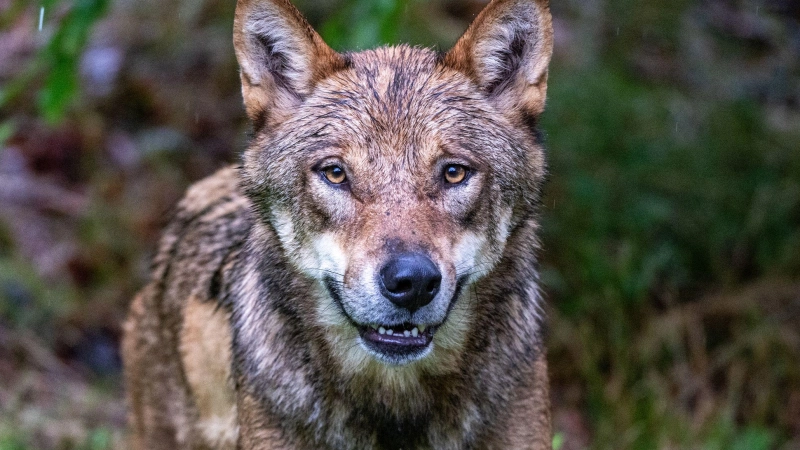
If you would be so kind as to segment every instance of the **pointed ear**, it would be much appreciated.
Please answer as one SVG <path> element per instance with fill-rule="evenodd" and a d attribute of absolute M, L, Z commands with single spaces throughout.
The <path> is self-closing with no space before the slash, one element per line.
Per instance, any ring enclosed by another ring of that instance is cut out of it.
<path fill-rule="evenodd" d="M 247 113 L 257 129 L 266 123 L 280 122 L 292 107 L 298 104 L 311 92 L 315 83 L 346 66 L 345 59 L 326 45 L 322 39 L 311 27 L 296 8 L 287 0 L 238 0 L 234 22 L 234 47 L 241 71 L 242 92 Z"/>
<path fill-rule="evenodd" d="M 444 58 L 444 64 L 469 75 L 500 108 L 510 113 L 520 113 L 530 116 L 538 116 L 544 109 L 546 95 L 548 67 L 553 47 L 553 37 L 551 17 L 547 0 L 493 0 L 477 17 L 464 34 Z"/>

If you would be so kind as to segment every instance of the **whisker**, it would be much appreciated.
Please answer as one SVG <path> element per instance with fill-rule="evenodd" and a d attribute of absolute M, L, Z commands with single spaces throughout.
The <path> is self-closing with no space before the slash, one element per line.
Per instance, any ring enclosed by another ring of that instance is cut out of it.
<path fill-rule="evenodd" d="M 494 265 L 489 262 L 484 262 L 469 266 L 467 265 L 457 266 L 456 268 L 456 272 L 458 276 L 463 276 L 465 273 L 471 276 L 472 275 L 478 273 L 486 268 L 490 268 Z"/>
<path fill-rule="evenodd" d="M 322 272 L 332 274 L 343 278 L 345 275 L 331 270 L 320 268 L 307 267 L 302 270 L 306 270 Z"/>

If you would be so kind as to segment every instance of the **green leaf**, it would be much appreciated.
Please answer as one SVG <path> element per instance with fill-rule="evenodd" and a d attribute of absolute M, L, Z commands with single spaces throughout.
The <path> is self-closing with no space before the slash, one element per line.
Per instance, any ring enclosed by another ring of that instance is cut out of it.
<path fill-rule="evenodd" d="M 764 428 L 756 427 L 749 427 L 736 436 L 730 448 L 732 450 L 768 450 L 772 448 L 776 440 L 775 433 Z"/>
<path fill-rule="evenodd" d="M 565 441 L 565 439 L 563 433 L 556 433 L 553 438 L 552 446 L 553 450 L 559 450 L 563 445 Z"/>
<path fill-rule="evenodd" d="M 62 21 L 52 39 L 40 55 L 41 67 L 45 77 L 45 81 L 38 95 L 38 105 L 41 113 L 48 122 L 53 123 L 60 121 L 79 90 L 78 73 L 78 66 L 82 52 L 87 43 L 93 26 L 104 14 L 107 8 L 108 0 L 77 0 Z"/>
<path fill-rule="evenodd" d="M 17 124 L 12 120 L 8 120 L 0 123 L 0 150 L 4 147 L 8 139 L 13 135 L 16 130 Z"/>

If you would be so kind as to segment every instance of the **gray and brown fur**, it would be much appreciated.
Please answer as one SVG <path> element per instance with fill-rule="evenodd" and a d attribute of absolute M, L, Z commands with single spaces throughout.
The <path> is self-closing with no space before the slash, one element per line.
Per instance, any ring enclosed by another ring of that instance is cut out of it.
<path fill-rule="evenodd" d="M 225 448 L 258 449 L 550 449 L 551 437 L 547 369 L 541 335 L 541 308 L 536 269 L 537 205 L 546 168 L 535 124 L 544 107 L 552 34 L 547 0 L 493 0 L 448 54 L 401 45 L 342 55 L 330 50 L 287 0 L 239 0 L 233 37 L 241 69 L 244 102 L 256 132 L 239 168 L 227 168 L 191 187 L 165 232 L 155 259 L 152 279 L 132 303 L 123 345 L 133 445 L 136 449 Z M 441 291 L 431 303 L 413 313 L 381 300 L 371 283 L 376 269 L 391 254 L 409 248 L 427 253 L 443 273 Z M 360 346 L 355 324 L 401 321 L 438 324 L 429 355 L 397 364 L 380 360 Z M 472 169 L 471 178 L 459 186 L 442 186 L 441 164 L 464 163 Z M 317 171 L 327 160 L 347 168 L 347 189 L 326 184 Z"/>

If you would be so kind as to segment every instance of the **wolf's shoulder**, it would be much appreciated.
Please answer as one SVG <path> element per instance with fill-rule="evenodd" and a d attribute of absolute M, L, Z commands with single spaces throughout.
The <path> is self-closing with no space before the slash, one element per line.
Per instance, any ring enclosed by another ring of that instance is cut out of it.
<path fill-rule="evenodd" d="M 212 208 L 223 205 L 234 206 L 244 206 L 247 202 L 239 187 L 239 168 L 235 166 L 226 166 L 215 173 L 191 185 L 177 205 L 175 216 L 173 220 L 179 220 L 183 217 L 188 216 L 200 215 Z"/>
<path fill-rule="evenodd" d="M 152 281 L 164 285 L 167 296 L 192 294 L 204 297 L 213 296 L 217 277 L 227 270 L 241 249 L 252 223 L 252 209 L 250 200 L 241 192 L 239 181 L 239 169 L 231 166 L 223 169 L 189 187 L 183 199 L 179 201 L 171 219 L 165 229 L 153 262 Z"/>
<path fill-rule="evenodd" d="M 161 247 L 170 246 L 170 241 L 177 239 L 188 241 L 189 245 L 198 246 L 202 249 L 209 247 L 217 247 L 216 241 L 223 240 L 228 241 L 235 236 L 243 237 L 249 227 L 251 216 L 251 202 L 241 191 L 238 167 L 229 166 L 204 179 L 197 182 L 188 188 L 184 197 L 177 205 L 173 216 L 165 230 L 165 239 Z"/>

